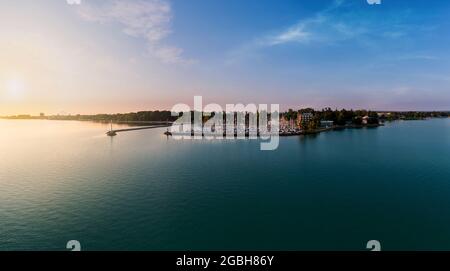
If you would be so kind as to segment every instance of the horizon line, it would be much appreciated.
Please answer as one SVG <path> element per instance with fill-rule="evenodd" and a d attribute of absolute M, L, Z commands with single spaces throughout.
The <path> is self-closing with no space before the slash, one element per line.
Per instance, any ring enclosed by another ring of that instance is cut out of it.
<path fill-rule="evenodd" d="M 130 114 L 134 113 L 145 112 L 172 112 L 168 109 L 157 109 L 155 110 L 141 110 L 125 112 L 107 113 L 66 113 L 48 114 L 48 115 L 43 112 L 37 114 L 30 114 L 22 113 L 16 114 L 0 115 L 0 118 L 17 117 L 21 116 L 40 117 L 63 116 L 86 116 L 107 115 Z M 395 113 L 412 112 L 423 112 L 427 113 L 440 112 L 450 112 L 450 109 L 444 110 L 432 109 L 434 110 L 389 110 L 367 109 L 363 108 L 355 109 L 324 107 L 320 109 L 315 108 L 311 107 L 306 107 L 297 109 L 290 108 L 286 110 L 282 110 L 278 111 L 281 113 L 289 112 L 289 110 L 293 110 L 294 112 L 302 110 L 311 109 L 315 111 L 322 111 L 329 108 L 333 111 L 340 111 L 344 110 L 349 111 L 353 111 L 364 110 L 370 112 L 387 113 L 391 112 Z M 203 112 L 208 112 L 206 111 L 200 111 Z M 194 111 L 193 109 L 189 111 Z"/>

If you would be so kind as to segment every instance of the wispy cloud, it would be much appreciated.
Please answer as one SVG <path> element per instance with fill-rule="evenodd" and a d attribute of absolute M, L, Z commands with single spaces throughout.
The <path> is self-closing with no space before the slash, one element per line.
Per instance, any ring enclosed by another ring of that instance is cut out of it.
<path fill-rule="evenodd" d="M 306 44 L 311 42 L 320 43 L 333 43 L 358 38 L 368 33 L 372 30 L 377 27 L 374 23 L 360 16 L 356 11 L 355 2 L 350 2 L 343 0 L 335 0 L 331 5 L 309 18 L 304 18 L 292 26 L 285 29 L 274 35 L 265 36 L 262 40 L 262 45 L 270 46 L 277 45 L 281 45 L 289 43 L 301 43 Z"/>
<path fill-rule="evenodd" d="M 439 58 L 438 57 L 434 55 L 424 54 L 409 54 L 405 55 L 402 55 L 397 58 L 398 60 L 411 61 L 416 61 L 414 60 L 421 61 L 432 61 L 439 60 Z"/>
<path fill-rule="evenodd" d="M 81 0 L 66 0 L 67 4 L 72 5 L 80 5 L 81 4 Z"/>
<path fill-rule="evenodd" d="M 310 26 L 315 25 L 322 24 L 326 17 L 321 16 L 317 16 L 316 18 L 306 20 L 288 28 L 280 33 L 273 35 L 268 36 L 262 39 L 261 44 L 263 45 L 267 45 L 271 46 L 283 44 L 292 42 L 303 43 L 311 42 L 310 41 L 315 38 L 315 34 L 310 31 Z"/>
<path fill-rule="evenodd" d="M 333 45 L 347 41 L 351 41 L 362 46 L 373 46 L 378 42 L 384 40 L 396 40 L 408 35 L 412 29 L 402 24 L 402 20 L 407 19 L 410 14 L 406 11 L 394 14 L 384 12 L 382 21 L 371 5 L 360 6 L 357 2 L 344 0 L 334 0 L 332 4 L 320 11 L 308 17 L 303 18 L 291 25 L 280 30 L 264 34 L 246 43 L 230 53 L 227 63 L 234 63 L 240 58 L 248 54 L 255 55 L 255 50 L 291 44 L 297 44 L 301 46 L 322 46 Z"/>
<path fill-rule="evenodd" d="M 121 25 L 123 32 L 127 35 L 137 38 L 144 39 L 147 44 L 148 52 L 155 57 L 164 63 L 179 64 L 188 64 L 194 61 L 183 57 L 183 49 L 165 44 L 165 40 L 172 32 L 171 26 L 173 15 L 170 3 L 165 0 L 129 0 L 127 1 L 113 0 L 112 1 L 92 2 L 85 1 L 77 10 L 80 16 L 85 20 L 104 24 L 111 23 L 116 23 Z M 66 0 L 74 2 L 78 0 Z"/>
<path fill-rule="evenodd" d="M 324 40 L 324 36 L 321 33 L 324 27 L 334 28 L 335 31 L 344 33 L 348 33 L 351 31 L 342 23 L 338 23 L 334 24 L 330 17 L 330 13 L 342 6 L 345 2 L 342 0 L 335 0 L 332 5 L 331 5 L 324 10 L 318 13 L 312 17 L 303 19 L 291 26 L 277 33 L 263 37 L 260 41 L 260 45 L 272 46 L 276 45 L 280 45 L 288 43 L 308 43 L 312 41 Z"/>

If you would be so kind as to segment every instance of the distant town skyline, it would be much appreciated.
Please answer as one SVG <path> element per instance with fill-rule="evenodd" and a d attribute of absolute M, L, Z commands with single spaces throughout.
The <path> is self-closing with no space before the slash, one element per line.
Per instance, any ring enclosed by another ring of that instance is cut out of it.
<path fill-rule="evenodd" d="M 149 110 L 169 110 L 177 103 L 191 104 L 195 95 L 202 95 L 206 103 L 256 103 L 279 104 L 283 110 L 311 107 L 317 109 L 325 107 L 387 111 L 437 111 L 450 110 L 450 92 L 448 88 L 450 80 L 450 23 L 447 19 L 450 14 L 450 5 L 447 1 L 397 0 L 384 0 L 380 5 L 369 5 L 366 0 L 325 0 L 309 1 L 287 0 L 213 0 L 140 0 L 112 1 L 86 0 L 82 1 L 52 0 L 35 1 L 18 0 L 0 2 L 0 60 L 0 115 L 38 114 L 54 115 L 62 113 L 73 114 L 121 113 Z"/>

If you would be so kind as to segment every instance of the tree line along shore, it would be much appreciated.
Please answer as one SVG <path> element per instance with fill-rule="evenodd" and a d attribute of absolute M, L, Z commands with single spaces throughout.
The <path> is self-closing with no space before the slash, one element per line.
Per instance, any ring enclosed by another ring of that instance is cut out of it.
<path fill-rule="evenodd" d="M 450 111 L 381 111 L 359 110 L 348 110 L 344 109 L 338 110 L 331 110 L 329 107 L 321 110 L 315 110 L 311 108 L 307 108 L 305 109 L 295 110 L 289 109 L 288 111 L 280 113 L 280 116 L 286 116 L 289 118 L 297 118 L 299 113 L 313 113 L 315 121 L 328 120 L 333 121 L 337 124 L 345 124 L 346 121 L 349 121 L 359 117 L 369 116 L 370 117 L 378 117 L 379 119 L 388 121 L 395 120 L 419 120 L 428 118 L 445 117 L 450 117 Z M 0 118 L 7 119 L 38 119 L 61 120 L 97 121 L 131 122 L 134 121 L 175 121 L 178 117 L 171 116 L 171 111 L 166 110 L 162 111 L 144 111 L 127 113 L 107 114 L 95 114 L 91 115 L 73 114 L 65 114 L 51 115 L 47 116 L 43 113 L 37 116 L 27 115 L 22 115 L 0 116 Z"/>

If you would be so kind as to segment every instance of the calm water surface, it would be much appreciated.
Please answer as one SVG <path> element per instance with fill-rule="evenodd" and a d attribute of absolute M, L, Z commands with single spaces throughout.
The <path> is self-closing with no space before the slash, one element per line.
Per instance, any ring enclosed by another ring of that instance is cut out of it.
<path fill-rule="evenodd" d="M 278 151 L 265 152 L 259 151 L 259 142 L 251 140 L 229 141 L 177 141 L 163 136 L 164 129 L 147 130 L 123 133 L 114 138 L 105 137 L 107 125 L 85 122 L 0 120 L 0 250 L 64 250 L 68 240 L 79 240 L 84 250 L 358 250 L 364 250 L 367 240 L 378 239 L 385 250 L 450 250 L 450 118 L 425 121 L 397 122 L 375 129 L 357 129 L 324 133 L 314 137 L 300 137 L 282 138 Z"/>

